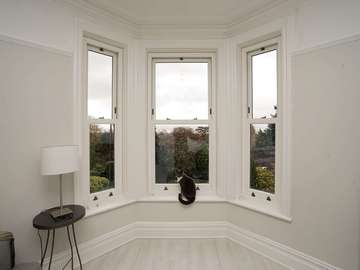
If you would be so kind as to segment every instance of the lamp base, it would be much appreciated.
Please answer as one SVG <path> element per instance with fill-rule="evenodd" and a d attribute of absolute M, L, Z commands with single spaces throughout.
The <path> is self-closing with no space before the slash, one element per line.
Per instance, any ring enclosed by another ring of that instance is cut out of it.
<path fill-rule="evenodd" d="M 65 218 L 72 215 L 73 211 L 71 209 L 67 208 L 61 208 L 63 209 L 58 208 L 50 212 L 50 216 L 56 220 Z"/>

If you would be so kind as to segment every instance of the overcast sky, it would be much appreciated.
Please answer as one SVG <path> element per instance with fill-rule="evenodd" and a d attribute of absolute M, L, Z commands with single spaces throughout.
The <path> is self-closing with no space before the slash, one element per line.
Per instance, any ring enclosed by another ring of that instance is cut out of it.
<path fill-rule="evenodd" d="M 155 79 L 156 85 L 156 119 L 164 119 L 168 118 L 174 120 L 182 119 L 185 120 L 197 118 L 204 119 L 208 118 L 208 63 L 157 63 Z M 112 58 L 107 56 L 92 52 L 89 52 L 88 59 L 88 108 L 89 116 L 96 118 L 111 118 L 112 102 L 111 92 L 112 86 Z M 253 57 L 253 111 L 254 117 L 270 117 L 270 115 L 275 113 L 274 107 L 277 98 L 276 51 L 273 51 Z M 217 91 L 224 91 L 224 89 L 217 89 Z"/>

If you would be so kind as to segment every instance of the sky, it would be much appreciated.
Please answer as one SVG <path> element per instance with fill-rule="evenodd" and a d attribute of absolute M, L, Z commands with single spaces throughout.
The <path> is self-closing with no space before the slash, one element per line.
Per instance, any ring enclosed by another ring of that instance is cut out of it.
<path fill-rule="evenodd" d="M 156 63 L 155 82 L 156 89 L 155 94 L 155 107 L 156 119 L 161 120 L 169 119 L 173 120 L 208 119 L 208 63 Z M 89 51 L 88 56 L 88 116 L 96 119 L 103 117 L 107 119 L 111 118 L 112 104 L 112 57 Z M 277 71 L 276 64 L 277 50 L 257 55 L 252 57 L 253 75 L 253 114 L 254 118 L 269 117 L 275 113 L 274 107 L 277 103 Z M 222 91 L 222 89 L 217 89 L 217 91 Z"/>

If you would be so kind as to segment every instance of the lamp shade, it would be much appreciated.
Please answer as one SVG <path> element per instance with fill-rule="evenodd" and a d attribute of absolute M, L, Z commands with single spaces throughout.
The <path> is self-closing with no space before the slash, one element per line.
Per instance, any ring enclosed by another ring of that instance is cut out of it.
<path fill-rule="evenodd" d="M 79 147 L 76 145 L 66 145 L 62 146 L 55 146 L 45 147 L 41 149 L 41 175 L 56 175 L 69 173 L 74 172 L 79 170 Z"/>

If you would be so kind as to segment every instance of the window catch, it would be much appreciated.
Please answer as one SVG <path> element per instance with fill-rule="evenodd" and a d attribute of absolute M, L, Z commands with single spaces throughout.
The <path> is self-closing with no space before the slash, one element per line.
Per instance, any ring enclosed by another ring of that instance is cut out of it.
<path fill-rule="evenodd" d="M 200 191 L 200 189 L 198 185 L 196 188 L 197 191 Z"/>
<path fill-rule="evenodd" d="M 255 193 L 253 191 L 251 194 L 252 197 L 256 197 Z"/>
<path fill-rule="evenodd" d="M 114 113 L 116 116 L 117 112 L 117 107 L 114 107 Z"/>
<path fill-rule="evenodd" d="M 154 108 L 151 109 L 151 114 L 154 115 Z"/>
<path fill-rule="evenodd" d="M 163 190 L 167 191 L 168 189 L 166 185 Z"/>
<path fill-rule="evenodd" d="M 269 195 L 266 200 L 269 201 L 271 201 L 271 199 Z"/>
<path fill-rule="evenodd" d="M 93 201 L 97 201 L 98 199 L 98 197 L 96 196 L 94 196 Z"/>
<path fill-rule="evenodd" d="M 212 115 L 212 108 L 210 108 L 209 111 L 210 115 Z"/>
<path fill-rule="evenodd" d="M 109 194 L 109 197 L 112 197 L 113 195 L 113 193 L 111 191 Z"/>
<path fill-rule="evenodd" d="M 250 107 L 248 107 L 248 114 L 250 114 Z"/>

